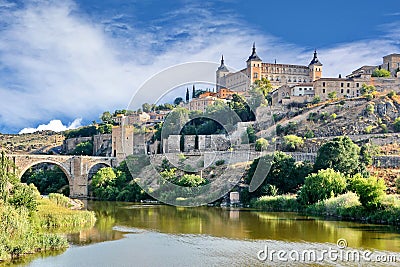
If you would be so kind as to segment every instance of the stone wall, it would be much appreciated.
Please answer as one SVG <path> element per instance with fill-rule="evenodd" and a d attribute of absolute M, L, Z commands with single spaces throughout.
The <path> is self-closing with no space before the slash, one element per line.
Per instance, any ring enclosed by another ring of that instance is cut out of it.
<path fill-rule="evenodd" d="M 110 157 L 112 153 L 112 135 L 110 134 L 101 134 L 93 136 L 93 155 L 98 156 L 103 156 Z"/>
<path fill-rule="evenodd" d="M 69 154 L 75 149 L 77 145 L 83 142 L 91 141 L 92 139 L 92 137 L 80 137 L 76 138 L 72 138 L 64 140 L 62 149 L 65 154 Z"/>

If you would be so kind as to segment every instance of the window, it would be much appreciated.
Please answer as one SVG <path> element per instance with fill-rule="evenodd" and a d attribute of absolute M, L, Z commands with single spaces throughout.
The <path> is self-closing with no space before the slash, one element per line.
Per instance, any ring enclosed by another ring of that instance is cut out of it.
<path fill-rule="evenodd" d="M 350 93 L 350 89 L 347 89 L 347 93 Z"/>
<path fill-rule="evenodd" d="M 258 73 L 254 73 L 254 78 L 258 78 Z"/>
<path fill-rule="evenodd" d="M 323 87 L 325 87 L 325 82 L 323 82 Z"/>
<path fill-rule="evenodd" d="M 350 87 L 350 83 L 347 83 L 347 87 Z"/>
<path fill-rule="evenodd" d="M 341 83 L 341 87 L 344 87 L 344 83 Z"/>
<path fill-rule="evenodd" d="M 324 94 L 326 91 L 325 89 L 322 90 Z"/>
<path fill-rule="evenodd" d="M 359 87 L 359 83 L 356 83 L 356 87 Z"/>
<path fill-rule="evenodd" d="M 342 95 L 344 91 L 342 88 L 341 91 Z"/>

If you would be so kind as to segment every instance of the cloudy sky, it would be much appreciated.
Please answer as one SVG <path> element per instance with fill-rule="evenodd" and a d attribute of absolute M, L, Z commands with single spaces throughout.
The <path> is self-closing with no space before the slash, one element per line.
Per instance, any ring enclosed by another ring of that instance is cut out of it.
<path fill-rule="evenodd" d="M 375 1 L 272 1 L 239 1 L 231 0 L 209 1 L 153 1 L 91 0 L 0 0 L 0 133 L 17 133 L 24 128 L 52 128 L 59 130 L 70 128 L 96 120 L 103 111 L 126 108 L 135 91 L 151 76 L 172 65 L 195 61 L 205 61 L 218 62 L 223 53 L 227 65 L 237 69 L 243 68 L 255 40 L 259 56 L 266 62 L 290 63 L 307 65 L 311 59 L 313 50 L 317 49 L 324 68 L 324 77 L 336 77 L 340 73 L 344 75 L 362 65 L 379 64 L 386 53 L 400 53 L 400 7 L 397 0 Z"/>

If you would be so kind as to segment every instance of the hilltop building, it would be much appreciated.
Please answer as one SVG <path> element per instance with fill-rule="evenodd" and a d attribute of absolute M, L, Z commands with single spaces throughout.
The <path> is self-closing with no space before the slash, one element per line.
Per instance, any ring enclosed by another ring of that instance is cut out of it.
<path fill-rule="evenodd" d="M 216 84 L 217 92 L 223 88 L 227 88 L 233 91 L 242 92 L 249 90 L 251 85 L 257 80 L 264 78 L 268 79 L 273 87 L 277 88 L 284 85 L 296 85 L 300 83 L 308 83 L 316 81 L 322 77 L 322 65 L 317 56 L 317 52 L 314 50 L 314 55 L 311 61 L 308 65 L 301 65 L 285 64 L 269 63 L 263 62 L 256 52 L 255 42 L 253 45 L 252 52 L 246 62 L 246 68 L 236 72 L 231 72 L 226 66 L 222 55 L 221 63 L 216 72 Z"/>

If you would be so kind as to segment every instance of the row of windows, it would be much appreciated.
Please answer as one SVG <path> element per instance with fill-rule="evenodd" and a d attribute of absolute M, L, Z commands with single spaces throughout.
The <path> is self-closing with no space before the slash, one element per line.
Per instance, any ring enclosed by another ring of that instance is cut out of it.
<path fill-rule="evenodd" d="M 342 95 L 344 93 L 344 89 L 341 89 L 340 92 Z M 326 94 L 324 93 L 326 93 L 326 89 L 322 89 L 322 93 Z M 350 94 L 350 89 L 347 89 L 347 94 Z M 357 95 L 361 92 L 359 90 L 356 91 Z M 353 94 L 354 96 L 354 92 L 353 90 Z"/>
<path fill-rule="evenodd" d="M 322 86 L 325 87 L 326 85 L 325 81 L 324 83 L 323 81 Z M 342 82 L 340 86 L 340 87 L 344 87 L 344 83 Z M 350 84 L 348 81 L 347 86 L 348 87 L 350 87 L 351 82 Z M 359 87 L 359 83 L 356 83 L 356 87 Z"/>

